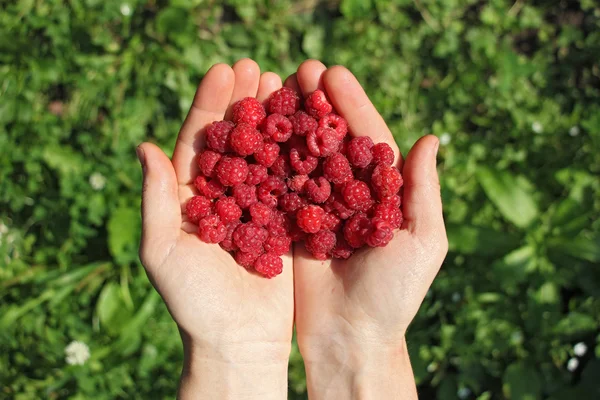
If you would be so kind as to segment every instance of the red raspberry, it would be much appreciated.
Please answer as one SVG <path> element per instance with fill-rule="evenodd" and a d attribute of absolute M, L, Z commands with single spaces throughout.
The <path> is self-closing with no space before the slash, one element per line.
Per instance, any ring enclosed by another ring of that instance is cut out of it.
<path fill-rule="evenodd" d="M 305 184 L 309 179 L 308 175 L 295 175 L 290 178 L 288 178 L 287 183 L 289 189 L 298 193 L 303 193 Z"/>
<path fill-rule="evenodd" d="M 308 234 L 301 229 L 297 224 L 295 221 L 291 223 L 291 227 L 289 232 L 288 233 L 293 243 L 294 242 L 298 242 L 303 241 L 307 238 Z"/>
<path fill-rule="evenodd" d="M 387 143 L 378 143 L 374 145 L 371 149 L 372 155 L 373 157 L 372 162 L 375 164 L 379 164 L 381 163 L 387 165 L 392 165 L 394 161 L 394 153 L 391 147 Z"/>
<path fill-rule="evenodd" d="M 295 91 L 286 87 L 284 87 L 271 94 L 268 100 L 268 109 L 271 114 L 281 114 L 285 116 L 292 115 L 300 108 L 300 99 Z"/>
<path fill-rule="evenodd" d="M 303 111 L 299 111 L 289 118 L 289 119 L 293 126 L 293 131 L 295 135 L 302 136 L 306 136 L 309 132 L 313 132 L 317 129 L 318 125 L 317 121 Z"/>
<path fill-rule="evenodd" d="M 279 145 L 276 143 L 268 142 L 264 142 L 261 148 L 254 153 L 254 158 L 258 164 L 266 167 L 270 167 L 277 159 L 279 155 L 280 149 Z"/>
<path fill-rule="evenodd" d="M 257 225 L 264 226 L 268 225 L 272 217 L 273 212 L 270 207 L 262 203 L 256 203 L 251 205 L 249 209 L 252 221 Z"/>
<path fill-rule="evenodd" d="M 296 215 L 297 221 L 298 226 L 304 231 L 308 233 L 315 233 L 319 231 L 321 227 L 325 212 L 321 207 L 314 205 L 308 205 L 298 210 Z"/>
<path fill-rule="evenodd" d="M 348 243 L 342 235 L 338 235 L 336 244 L 332 252 L 332 257 L 340 259 L 347 259 L 353 254 L 354 250 Z"/>
<path fill-rule="evenodd" d="M 215 177 L 215 167 L 221 157 L 221 154 L 210 150 L 205 150 L 197 156 L 197 164 L 199 168 L 201 173 L 206 177 Z"/>
<path fill-rule="evenodd" d="M 254 264 L 254 269 L 261 274 L 269 279 L 281 274 L 283 266 L 282 259 L 278 256 L 270 253 L 266 253 L 259 256 L 256 260 Z"/>
<path fill-rule="evenodd" d="M 374 170 L 371 179 L 371 184 L 374 190 L 381 199 L 397 194 L 403 184 L 402 176 L 397 168 L 383 164 L 378 164 Z"/>
<path fill-rule="evenodd" d="M 242 123 L 246 123 L 252 127 L 256 127 L 263 121 L 266 116 L 265 110 L 261 103 L 256 99 L 251 97 L 247 97 L 233 104 L 233 122 L 237 124 Z"/>
<path fill-rule="evenodd" d="M 367 216 L 364 213 L 360 212 L 352 216 L 346 223 L 343 230 L 345 238 L 349 245 L 355 248 L 360 248 L 364 244 L 367 237 L 370 232 L 371 228 L 371 222 Z"/>
<path fill-rule="evenodd" d="M 229 121 L 216 121 L 209 125 L 206 129 L 206 134 L 207 146 L 211 149 L 217 152 L 222 153 L 229 151 L 229 136 L 235 125 Z"/>
<path fill-rule="evenodd" d="M 291 229 L 291 223 L 288 217 L 283 213 L 279 211 L 275 211 L 267 227 L 270 236 L 286 236 Z"/>
<path fill-rule="evenodd" d="M 267 253 L 273 254 L 277 256 L 281 256 L 285 254 L 290 250 L 291 243 L 291 239 L 288 235 L 276 236 L 272 236 L 270 235 L 267 239 L 264 244 L 264 248 Z"/>
<path fill-rule="evenodd" d="M 225 186 L 233 186 L 241 183 L 245 181 L 248 173 L 248 167 L 247 163 L 243 158 L 223 156 L 216 167 L 218 180 Z"/>
<path fill-rule="evenodd" d="M 291 136 L 293 132 L 293 128 L 292 124 L 289 119 L 284 116 L 280 114 L 270 114 L 266 119 L 263 124 L 263 133 L 267 139 L 271 139 L 277 142 L 286 142 Z"/>
<path fill-rule="evenodd" d="M 234 230 L 233 237 L 234 242 L 242 252 L 257 252 L 263 250 L 263 244 L 269 234 L 266 229 L 252 222 L 241 224 Z"/>
<path fill-rule="evenodd" d="M 371 228 L 367 237 L 366 238 L 366 244 L 372 247 L 384 247 L 390 242 L 393 237 L 392 227 L 389 223 L 382 219 L 378 218 L 373 218 L 371 221 Z"/>
<path fill-rule="evenodd" d="M 355 168 L 354 172 L 354 176 L 356 180 L 357 179 L 367 183 L 370 184 L 371 180 L 372 173 L 374 169 L 375 165 L 371 164 L 370 165 L 364 168 Z"/>
<path fill-rule="evenodd" d="M 323 176 L 328 180 L 336 184 L 340 184 L 352 179 L 352 170 L 349 162 L 347 158 L 343 155 L 339 153 L 335 153 L 326 159 L 323 163 Z"/>
<path fill-rule="evenodd" d="M 336 131 L 330 128 L 318 128 L 316 131 L 308 133 L 306 139 L 308 148 L 312 155 L 316 157 L 325 157 L 337 152 L 340 142 Z"/>
<path fill-rule="evenodd" d="M 341 193 L 334 192 L 330 197 L 325 204 L 325 208 L 327 212 L 332 212 L 341 219 L 344 220 L 349 218 L 356 212 L 348 206 L 344 200 Z"/>
<path fill-rule="evenodd" d="M 326 260 L 330 252 L 332 251 L 336 244 L 336 235 L 332 231 L 326 230 L 322 230 L 318 232 L 310 235 L 309 234 L 305 244 L 306 249 L 317 259 L 322 260 Z"/>
<path fill-rule="evenodd" d="M 205 217 L 199 220 L 198 236 L 203 242 L 208 243 L 218 243 L 224 240 L 227 234 L 227 230 L 224 224 L 220 220 L 218 216 L 213 214 Z"/>
<path fill-rule="evenodd" d="M 216 201 L 215 206 L 215 212 L 219 217 L 222 223 L 226 225 L 237 220 L 239 220 L 242 215 L 242 210 L 238 205 L 233 197 L 222 197 Z"/>
<path fill-rule="evenodd" d="M 254 186 L 259 184 L 265 181 L 268 176 L 268 172 L 267 167 L 257 164 L 248 164 L 248 174 L 246 180 L 246 184 Z"/>
<path fill-rule="evenodd" d="M 360 211 L 366 212 L 372 207 L 373 201 L 369 187 L 365 182 L 358 180 L 352 180 L 346 184 L 342 191 L 342 195 L 346 204 L 351 208 Z"/>
<path fill-rule="evenodd" d="M 322 229 L 330 230 L 334 232 L 338 232 L 341 228 L 341 219 L 332 213 L 328 212 L 326 212 L 322 223 Z"/>
<path fill-rule="evenodd" d="M 330 197 L 331 193 L 331 186 L 329 182 L 323 177 L 317 177 L 319 178 L 314 178 L 307 181 L 304 187 L 307 195 L 309 199 L 314 203 L 323 203 Z"/>
<path fill-rule="evenodd" d="M 247 156 L 252 154 L 259 150 L 263 145 L 263 138 L 261 133 L 257 129 L 246 123 L 239 123 L 232 131 L 230 135 L 230 146 L 239 156 Z"/>
<path fill-rule="evenodd" d="M 258 202 L 256 191 L 256 186 L 247 185 L 247 184 L 242 183 L 237 185 L 232 188 L 232 195 L 235 200 L 237 204 L 240 208 L 245 209 Z"/>
<path fill-rule="evenodd" d="M 348 131 L 348 125 L 346 120 L 340 116 L 336 114 L 331 113 L 326 115 L 319 120 L 319 127 L 324 128 L 329 128 L 333 129 L 337 132 L 338 136 L 338 140 L 343 140 L 346 135 Z"/>
<path fill-rule="evenodd" d="M 282 177 L 286 177 L 290 175 L 291 170 L 289 160 L 289 156 L 286 154 L 280 154 L 270 168 L 272 174 Z"/>
<path fill-rule="evenodd" d="M 290 214 L 295 213 L 299 209 L 307 205 L 307 201 L 301 197 L 297 193 L 291 192 L 293 193 L 287 193 L 283 195 L 279 198 L 279 206 L 281 209 L 283 211 Z"/>
<path fill-rule="evenodd" d="M 203 196 L 194 196 L 186 203 L 186 214 L 190 222 L 194 223 L 198 223 L 200 219 L 212 214 L 212 202 L 207 198 Z"/>
<path fill-rule="evenodd" d="M 239 221 L 235 221 L 230 223 L 226 225 L 226 235 L 224 239 L 219 243 L 220 247 L 227 251 L 234 251 L 238 249 L 238 248 L 233 241 L 233 231 L 242 223 Z"/>
<path fill-rule="evenodd" d="M 278 197 L 282 195 L 287 192 L 287 186 L 282 178 L 275 176 L 269 176 L 264 182 L 260 184 L 257 191 L 258 199 L 265 204 L 272 208 L 276 208 L 278 201 Z"/>
<path fill-rule="evenodd" d="M 218 198 L 224 195 L 225 191 L 225 187 L 216 179 L 208 179 L 202 175 L 198 175 L 193 183 L 200 193 L 201 194 L 210 199 Z"/>
<path fill-rule="evenodd" d="M 247 269 L 251 269 L 259 256 L 265 252 L 261 248 L 259 251 L 251 252 L 244 252 L 238 249 L 235 253 L 234 258 L 237 264 Z"/>
<path fill-rule="evenodd" d="M 386 202 L 384 203 L 377 204 L 372 208 L 372 213 L 373 219 L 380 219 L 387 222 L 393 228 L 399 228 L 402 224 L 403 220 L 403 216 L 399 206 L 395 206 L 392 202 Z"/>
<path fill-rule="evenodd" d="M 381 203 L 383 203 L 399 208 L 401 204 L 401 199 L 400 195 L 395 195 L 391 196 L 385 197 L 380 200 Z"/>
<path fill-rule="evenodd" d="M 315 118 L 321 118 L 328 114 L 332 111 L 333 107 L 328 101 L 326 97 L 324 92 L 320 90 L 316 90 L 307 97 L 305 101 L 305 108 L 308 114 Z"/>
<path fill-rule="evenodd" d="M 361 168 L 367 167 L 371 163 L 373 156 L 371 150 L 373 146 L 373 142 L 371 138 L 367 136 L 360 137 L 356 137 L 350 140 L 347 146 L 346 153 L 347 151 L 347 157 L 351 164 L 356 167 Z"/>
<path fill-rule="evenodd" d="M 314 171 L 318 164 L 318 159 L 310 154 L 305 146 L 298 148 L 292 148 L 290 151 L 290 162 L 291 166 L 298 174 L 307 175 Z"/>

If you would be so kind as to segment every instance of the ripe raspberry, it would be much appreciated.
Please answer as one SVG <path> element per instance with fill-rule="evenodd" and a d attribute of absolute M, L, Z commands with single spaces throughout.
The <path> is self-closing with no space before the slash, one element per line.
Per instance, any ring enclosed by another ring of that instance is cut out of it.
<path fill-rule="evenodd" d="M 326 97 L 324 92 L 320 90 L 316 90 L 307 97 L 305 101 L 305 106 L 306 112 L 310 115 L 315 118 L 321 118 L 328 114 L 332 111 L 333 107 L 328 101 Z"/>
<path fill-rule="evenodd" d="M 216 121 L 209 125 L 206 129 L 206 136 L 207 144 L 208 148 L 220 153 L 224 153 L 229 151 L 229 136 L 235 125 L 229 121 Z"/>
<path fill-rule="evenodd" d="M 326 212 L 323 219 L 322 225 L 322 229 L 331 230 L 329 231 L 338 232 L 341 228 L 341 219 L 337 217 L 337 216 L 330 212 Z"/>
<path fill-rule="evenodd" d="M 216 179 L 208 179 L 202 175 L 198 175 L 193 183 L 200 193 L 202 195 L 210 199 L 218 198 L 224 195 L 225 191 L 225 187 Z"/>
<path fill-rule="evenodd" d="M 237 220 L 239 220 L 242 215 L 242 211 L 240 207 L 236 202 L 235 198 L 231 197 L 222 197 L 216 201 L 215 206 L 215 212 L 219 217 L 222 223 L 226 225 Z"/>
<path fill-rule="evenodd" d="M 254 158 L 258 164 L 266 167 L 270 167 L 277 159 L 279 155 L 280 149 L 279 145 L 276 143 L 268 142 L 264 142 L 261 148 L 257 150 L 254 154 Z"/>
<path fill-rule="evenodd" d="M 257 164 L 248 164 L 248 174 L 245 183 L 253 186 L 257 185 L 265 181 L 268 176 L 268 172 L 267 167 Z"/>
<path fill-rule="evenodd" d="M 394 161 L 394 153 L 391 147 L 386 143 L 376 143 L 371 149 L 372 155 L 373 157 L 372 162 L 375 164 L 380 164 L 380 163 L 391 166 Z"/>
<path fill-rule="evenodd" d="M 246 123 L 239 123 L 232 131 L 230 135 L 230 145 L 234 152 L 241 156 L 247 156 L 252 154 L 259 150 L 263 145 L 263 138 L 261 133 L 257 129 Z"/>
<path fill-rule="evenodd" d="M 264 253 L 264 250 L 260 249 L 259 251 L 251 252 L 244 252 L 238 249 L 235 253 L 234 258 L 237 264 L 247 269 L 252 269 L 254 264 L 258 257 Z"/>
<path fill-rule="evenodd" d="M 371 222 L 367 216 L 364 213 L 360 212 L 352 216 L 346 223 L 343 228 L 344 236 L 349 245 L 355 248 L 360 248 L 365 242 L 365 240 L 370 232 L 371 228 Z"/>
<path fill-rule="evenodd" d="M 307 175 L 314 171 L 318 164 L 318 159 L 310 154 L 306 146 L 298 148 L 292 148 L 289 155 L 290 159 L 290 165 L 298 174 Z"/>
<path fill-rule="evenodd" d="M 216 169 L 218 178 L 221 184 L 225 186 L 233 186 L 241 183 L 245 181 L 248 173 L 248 167 L 247 163 L 243 158 L 223 156 L 217 165 Z"/>
<path fill-rule="evenodd" d="M 297 224 L 296 221 L 292 221 L 290 224 L 291 227 L 288 233 L 293 243 L 294 242 L 298 242 L 303 241 L 307 238 L 308 234 L 301 229 Z"/>
<path fill-rule="evenodd" d="M 380 219 L 387 222 L 393 229 L 398 228 L 402 225 L 403 220 L 403 216 L 399 206 L 395 206 L 393 202 L 386 202 L 384 203 L 377 204 L 372 208 L 372 213 L 373 219 Z"/>
<path fill-rule="evenodd" d="M 226 234 L 224 239 L 219 243 L 220 247 L 227 251 L 234 251 L 238 249 L 238 248 L 233 241 L 233 231 L 242 223 L 239 221 L 235 221 L 226 225 Z"/>
<path fill-rule="evenodd" d="M 364 168 L 355 168 L 354 171 L 354 175 L 355 179 L 357 179 L 367 183 L 368 184 L 370 184 L 371 180 L 372 173 L 374 169 L 375 165 L 371 164 Z"/>
<path fill-rule="evenodd" d="M 336 235 L 332 231 L 326 230 L 322 230 L 318 232 L 310 235 L 309 234 L 305 244 L 306 249 L 317 259 L 321 260 L 325 260 L 328 258 L 328 254 L 332 251 L 336 243 Z"/>
<path fill-rule="evenodd" d="M 365 182 L 358 180 L 354 180 L 347 183 L 346 184 L 342 191 L 342 195 L 346 204 L 351 208 L 356 210 L 365 212 L 369 210 L 373 205 L 373 201 L 369 187 Z"/>
<path fill-rule="evenodd" d="M 336 131 L 330 128 L 319 128 L 314 132 L 308 133 L 306 139 L 308 148 L 312 155 L 316 157 L 325 157 L 337 152 L 341 141 L 338 139 L 338 135 Z"/>
<path fill-rule="evenodd" d="M 338 135 L 338 140 L 343 140 L 346 135 L 348 131 L 348 125 L 346 120 L 340 116 L 336 114 L 331 113 L 326 115 L 319 120 L 319 127 L 324 128 L 330 128 L 335 130 Z"/>
<path fill-rule="evenodd" d="M 270 235 L 267 239 L 264 244 L 264 248 L 267 253 L 273 254 L 277 256 L 281 256 L 287 253 L 290 249 L 291 243 L 292 241 L 290 237 L 286 235 L 278 236 L 272 236 Z"/>
<path fill-rule="evenodd" d="M 256 203 L 250 206 L 249 211 L 251 216 L 252 222 L 260 226 L 266 226 L 270 221 L 272 217 L 273 212 L 271 208 L 263 203 Z"/>
<path fill-rule="evenodd" d="M 269 176 L 258 188 L 257 193 L 258 199 L 265 204 L 272 208 L 276 208 L 278 201 L 278 197 L 282 195 L 287 192 L 287 186 L 282 178 L 275 176 Z"/>
<path fill-rule="evenodd" d="M 208 243 L 218 243 L 224 240 L 227 234 L 227 230 L 224 224 L 220 220 L 218 216 L 213 214 L 205 217 L 199 220 L 198 236 L 203 242 Z"/>
<path fill-rule="evenodd" d="M 237 124 L 246 123 L 253 127 L 257 127 L 263 121 L 266 116 L 265 110 L 261 103 L 256 99 L 251 97 L 247 97 L 233 104 L 233 122 Z"/>
<path fill-rule="evenodd" d="M 286 87 L 284 87 L 271 94 L 268 100 L 268 109 L 271 114 L 280 114 L 285 116 L 292 115 L 300 108 L 300 99 L 295 91 Z"/>
<path fill-rule="evenodd" d="M 263 250 L 263 244 L 269 234 L 266 229 L 252 222 L 251 222 L 241 224 L 234 230 L 233 237 L 234 242 L 242 252 L 257 252 Z"/>
<path fill-rule="evenodd" d="M 390 242 L 393 237 L 392 226 L 387 222 L 382 219 L 378 218 L 373 218 L 371 221 L 371 228 L 367 237 L 366 238 L 366 244 L 372 247 L 384 247 Z"/>
<path fill-rule="evenodd" d="M 323 203 L 330 197 L 331 193 L 331 186 L 329 182 L 323 177 L 319 177 L 317 178 L 313 178 L 306 182 L 305 187 L 305 191 L 309 199 L 314 203 Z"/>
<path fill-rule="evenodd" d="M 373 156 L 371 150 L 373 146 L 373 142 L 371 138 L 367 136 L 360 137 L 356 137 L 350 140 L 347 146 L 346 153 L 347 151 L 347 157 L 351 164 L 356 167 L 361 168 L 367 167 L 371 163 Z"/>
<path fill-rule="evenodd" d="M 292 124 L 289 119 L 284 116 L 280 114 L 270 114 L 266 119 L 263 124 L 263 133 L 266 138 L 274 140 L 276 142 L 286 142 L 291 136 L 293 132 L 293 128 Z"/>
<path fill-rule="evenodd" d="M 254 264 L 254 269 L 261 274 L 269 279 L 281 274 L 283 266 L 282 259 L 278 256 L 270 253 L 266 253 L 259 256 L 256 260 Z"/>
<path fill-rule="evenodd" d="M 299 209 L 307 205 L 307 201 L 294 192 L 290 193 L 287 193 L 279 197 L 279 206 L 281 210 L 289 214 L 293 214 Z"/>
<path fill-rule="evenodd" d="M 268 232 L 270 236 L 286 236 L 291 229 L 291 223 L 288 217 L 283 213 L 279 211 L 275 211 L 272 216 L 271 220 L 267 227 Z"/>
<path fill-rule="evenodd" d="M 186 214 L 190 222 L 194 223 L 198 223 L 200 219 L 212 214 L 212 202 L 207 198 L 203 196 L 194 196 L 186 203 Z"/>
<path fill-rule="evenodd" d="M 201 173 L 206 177 L 215 177 L 215 167 L 221 157 L 221 154 L 210 150 L 205 150 L 197 156 L 197 164 L 199 168 Z"/>
<path fill-rule="evenodd" d="M 395 207 L 398 208 L 401 206 L 401 199 L 400 195 L 396 195 L 385 197 L 380 200 L 381 203 L 384 203 Z"/>
<path fill-rule="evenodd" d="M 302 136 L 306 136 L 309 132 L 313 132 L 317 129 L 318 125 L 317 121 L 303 111 L 299 111 L 289 118 L 289 119 L 293 126 L 293 131 L 295 135 Z"/>
<path fill-rule="evenodd" d="M 308 205 L 298 210 L 296 215 L 297 221 L 298 226 L 304 231 L 308 233 L 315 233 L 319 231 L 321 227 L 325 212 L 321 207 L 314 205 Z"/>
<path fill-rule="evenodd" d="M 240 208 L 245 209 L 258 202 L 256 191 L 256 186 L 247 185 L 247 184 L 242 183 L 237 185 L 232 188 L 232 195 L 235 200 L 237 204 Z"/>
<path fill-rule="evenodd" d="M 295 175 L 290 178 L 288 178 L 287 183 L 289 189 L 298 193 L 303 193 L 305 184 L 309 179 L 308 175 Z"/>
<path fill-rule="evenodd" d="M 325 210 L 329 212 L 332 212 L 341 219 L 344 220 L 350 218 L 355 212 L 355 210 L 351 209 L 345 202 L 341 193 L 334 192 L 326 202 L 324 206 Z"/>
<path fill-rule="evenodd" d="M 378 164 L 374 170 L 371 179 L 371 184 L 374 190 L 381 199 L 397 194 L 403 183 L 402 176 L 397 168 L 383 164 Z"/>
<path fill-rule="evenodd" d="M 338 235 L 336 244 L 332 252 L 332 257 L 340 259 L 347 259 L 353 254 L 354 250 L 348 243 L 342 235 Z"/>
<path fill-rule="evenodd" d="M 343 155 L 339 153 L 335 153 L 326 159 L 323 163 L 323 176 L 328 180 L 336 184 L 340 184 L 352 179 L 352 170 L 349 162 L 347 158 Z"/>
<path fill-rule="evenodd" d="M 270 168 L 272 174 L 282 177 L 286 177 L 290 175 L 291 169 L 289 161 L 289 156 L 286 154 L 280 154 Z"/>

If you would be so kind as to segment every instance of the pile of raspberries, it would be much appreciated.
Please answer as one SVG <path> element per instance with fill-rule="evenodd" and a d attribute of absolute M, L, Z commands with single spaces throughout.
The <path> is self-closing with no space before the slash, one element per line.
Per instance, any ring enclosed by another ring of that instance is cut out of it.
<path fill-rule="evenodd" d="M 398 193 L 404 181 L 394 165 L 394 152 L 387 143 L 374 144 L 369 137 L 349 137 L 347 121 L 337 114 L 323 92 L 317 89 L 302 102 L 295 90 L 283 88 L 271 94 L 264 106 L 255 98 L 247 97 L 234 104 L 232 121 L 216 121 L 206 128 L 206 149 L 196 156 L 200 173 L 194 183 L 200 195 L 192 197 L 186 205 L 187 218 L 198 225 L 198 235 L 205 243 L 217 243 L 225 250 L 231 253 L 238 264 L 270 278 L 282 273 L 283 264 L 281 256 L 289 251 L 292 242 L 304 241 L 305 247 L 317 260 L 324 260 L 331 257 L 346 259 L 362 246 L 383 247 L 393 238 L 393 230 L 402 225 L 401 199 Z"/>

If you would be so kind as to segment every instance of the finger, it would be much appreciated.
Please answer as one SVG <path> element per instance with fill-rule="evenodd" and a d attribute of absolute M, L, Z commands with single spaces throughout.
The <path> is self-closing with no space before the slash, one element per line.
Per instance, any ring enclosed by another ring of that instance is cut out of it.
<path fill-rule="evenodd" d="M 257 98 L 261 103 L 268 99 L 271 93 L 281 88 L 282 84 L 281 78 L 276 74 L 272 72 L 266 72 L 261 75 L 258 89 L 257 94 Z"/>
<path fill-rule="evenodd" d="M 324 73 L 327 69 L 325 65 L 319 61 L 311 59 L 303 62 L 299 67 L 296 76 L 301 92 L 304 97 L 318 89 L 324 90 L 322 78 Z"/>
<path fill-rule="evenodd" d="M 173 165 L 179 184 L 187 184 L 193 181 L 198 172 L 194 157 L 204 147 L 204 130 L 207 125 L 214 121 L 222 120 L 229 104 L 234 86 L 235 75 L 231 67 L 225 64 L 215 64 L 205 75 L 197 90 L 190 110 L 180 130 L 172 159 Z"/>
<path fill-rule="evenodd" d="M 286 78 L 286 79 L 283 85 L 285 87 L 291 88 L 299 94 L 301 94 L 302 93 L 299 85 L 297 79 L 297 74 L 295 73 Z"/>
<path fill-rule="evenodd" d="M 231 105 L 240 100 L 246 97 L 256 97 L 260 78 L 260 69 L 257 63 L 250 59 L 245 58 L 238 61 L 233 65 L 233 69 L 235 76 L 235 84 L 230 101 L 230 106 L 226 114 L 226 119 L 230 119 L 232 112 Z"/>
<path fill-rule="evenodd" d="M 341 66 L 334 66 L 324 73 L 323 81 L 327 94 L 338 113 L 344 117 L 348 123 L 350 133 L 354 136 L 369 136 L 375 143 L 384 142 L 390 145 L 394 152 L 397 165 L 401 167 L 402 158 L 398 147 L 389 128 L 370 100 L 355 76 L 347 69 Z"/>

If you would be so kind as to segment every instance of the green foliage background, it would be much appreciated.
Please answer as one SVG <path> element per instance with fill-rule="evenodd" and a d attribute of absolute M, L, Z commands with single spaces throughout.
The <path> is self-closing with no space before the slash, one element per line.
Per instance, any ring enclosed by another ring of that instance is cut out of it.
<path fill-rule="evenodd" d="M 568 1 L 390 0 L 297 1 L 285 0 L 20 0 L 0 4 L 0 398 L 30 399 L 47 398 L 171 398 L 175 393 L 182 357 L 178 333 L 158 295 L 152 289 L 138 261 L 140 169 L 133 149 L 145 139 L 158 143 L 170 154 L 180 125 L 200 78 L 212 64 L 252 56 L 263 69 L 288 75 L 307 57 L 319 58 L 329 65 L 344 64 L 354 71 L 390 125 L 404 153 L 420 135 L 432 132 L 442 138 L 439 163 L 451 251 L 407 336 L 421 398 L 536 399 L 597 398 L 600 394 L 600 180 L 600 6 L 593 0 Z M 88 343 L 92 358 L 83 366 L 67 366 L 63 348 L 74 339 Z M 295 349 L 290 364 L 290 398 L 306 398 L 302 361 Z M 587 344 L 588 352 L 579 358 L 572 348 L 578 341 Z M 571 357 L 580 364 L 572 373 L 565 367 Z"/>

